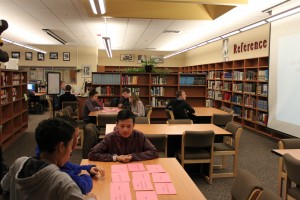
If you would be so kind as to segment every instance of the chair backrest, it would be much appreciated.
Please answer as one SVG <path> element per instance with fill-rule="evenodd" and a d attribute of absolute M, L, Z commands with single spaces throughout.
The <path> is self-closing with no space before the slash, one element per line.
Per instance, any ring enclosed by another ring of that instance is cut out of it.
<path fill-rule="evenodd" d="M 281 197 L 272 192 L 266 189 L 262 189 L 264 190 L 262 191 L 257 199 L 258 200 L 283 200 L 280 198 Z"/>
<path fill-rule="evenodd" d="M 235 139 L 235 140 L 239 140 L 241 134 L 243 130 L 242 126 L 233 122 L 229 122 L 229 124 L 228 122 L 225 128 L 225 130 L 231 133 L 232 135 L 229 136 Z"/>
<path fill-rule="evenodd" d="M 203 148 L 212 147 L 212 146 L 214 139 L 214 135 L 215 135 L 213 130 L 208 130 L 210 131 L 185 131 L 185 133 L 183 137 L 183 144 L 185 148 Z"/>
<path fill-rule="evenodd" d="M 167 157 L 167 135 L 165 134 L 145 134 L 145 136 L 156 148 L 159 154 L 159 157 Z"/>
<path fill-rule="evenodd" d="M 168 119 L 174 119 L 172 120 L 176 119 L 174 117 L 173 111 L 168 109 L 165 109 L 166 114 Z"/>
<path fill-rule="evenodd" d="M 220 110 L 233 114 L 234 112 L 234 110 L 225 106 L 222 106 L 221 105 Z"/>
<path fill-rule="evenodd" d="M 300 167 L 300 160 L 299 160 L 295 158 L 289 154 L 288 153 L 283 155 L 283 159 L 286 167 L 288 179 L 297 184 L 298 185 L 300 185 L 300 175 L 299 171 Z"/>
<path fill-rule="evenodd" d="M 278 142 L 280 143 L 280 141 L 282 145 L 279 146 L 279 148 L 284 149 L 300 149 L 300 138 L 289 138 L 287 139 L 282 139 Z"/>
<path fill-rule="evenodd" d="M 68 112 L 70 117 L 71 115 L 71 118 L 74 114 L 73 108 L 70 106 L 68 106 L 62 109 L 66 109 Z"/>
<path fill-rule="evenodd" d="M 168 119 L 167 122 L 167 124 L 193 124 L 193 121 L 190 119 Z"/>
<path fill-rule="evenodd" d="M 68 109 L 64 108 L 64 109 L 58 111 L 57 114 L 59 116 L 67 116 L 71 117 L 69 112 Z"/>
<path fill-rule="evenodd" d="M 233 200 L 252 200 L 257 199 L 257 198 L 263 189 L 261 182 L 253 175 L 249 172 L 245 170 L 241 169 L 238 172 L 238 174 L 235 179 L 231 189 L 231 195 Z"/>
<path fill-rule="evenodd" d="M 104 127 L 107 125 L 105 124 L 115 124 L 117 119 L 117 113 L 107 113 L 103 114 L 98 114 L 97 119 L 97 126 Z"/>
<path fill-rule="evenodd" d="M 150 124 L 149 121 L 148 117 L 136 117 L 135 120 L 135 124 Z"/>
<path fill-rule="evenodd" d="M 79 103 L 76 101 L 63 101 L 62 104 L 62 109 L 68 107 L 69 105 L 72 109 L 74 113 L 78 108 Z"/>
<path fill-rule="evenodd" d="M 98 138 L 99 132 L 95 124 L 90 123 L 86 125 L 84 129 L 84 138 L 82 150 L 82 157 L 83 159 L 87 159 L 88 157 L 88 153 L 90 152 L 91 148 L 95 146 L 98 142 Z"/>
<path fill-rule="evenodd" d="M 233 115 L 232 113 L 224 114 L 218 114 L 214 113 L 212 117 L 211 123 L 218 126 L 224 127 L 226 126 L 228 122 L 232 122 L 233 120 Z"/>
<path fill-rule="evenodd" d="M 50 118 L 54 117 L 53 116 L 53 106 L 52 99 L 48 98 L 47 97 L 48 108 L 49 106 Z"/>
<path fill-rule="evenodd" d="M 145 115 L 148 119 L 150 125 L 151 120 L 152 108 L 152 106 L 148 105 L 147 105 L 145 107 Z"/>

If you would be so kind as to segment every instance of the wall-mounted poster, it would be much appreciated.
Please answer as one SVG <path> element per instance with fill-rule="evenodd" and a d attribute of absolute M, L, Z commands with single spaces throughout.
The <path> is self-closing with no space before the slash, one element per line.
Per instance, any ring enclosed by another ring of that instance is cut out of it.
<path fill-rule="evenodd" d="M 91 65 L 83 65 L 82 68 L 82 77 L 85 78 L 91 77 Z"/>
<path fill-rule="evenodd" d="M 228 41 L 229 43 L 228 39 L 229 38 L 223 40 L 223 46 L 222 53 L 223 61 L 228 61 L 229 60 L 228 55 Z"/>
<path fill-rule="evenodd" d="M 122 61 L 126 61 L 133 62 L 135 57 L 135 55 L 133 54 L 121 54 L 120 57 L 121 62 Z"/>
<path fill-rule="evenodd" d="M 137 59 L 137 63 L 140 64 L 142 63 L 142 60 L 145 60 L 143 61 L 147 60 L 147 55 L 138 55 Z"/>
<path fill-rule="evenodd" d="M 50 95 L 56 95 L 60 94 L 60 73 L 56 72 L 48 72 L 47 75 L 47 94 Z"/>
<path fill-rule="evenodd" d="M 157 63 L 163 63 L 164 61 L 164 59 L 162 55 L 154 55 L 156 56 L 151 56 L 150 59 L 152 59 Z"/>

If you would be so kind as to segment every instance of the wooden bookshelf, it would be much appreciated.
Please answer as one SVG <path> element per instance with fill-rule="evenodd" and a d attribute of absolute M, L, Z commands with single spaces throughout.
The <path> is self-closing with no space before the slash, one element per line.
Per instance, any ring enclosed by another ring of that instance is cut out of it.
<path fill-rule="evenodd" d="M 260 57 L 258 58 L 246 59 L 231 61 L 183 67 L 179 72 L 186 73 L 207 73 L 206 102 L 206 107 L 211 107 L 220 108 L 222 105 L 233 109 L 235 114 L 234 121 L 242 125 L 242 126 L 266 135 L 277 138 L 278 134 L 268 128 L 267 129 L 268 109 L 268 72 L 269 66 L 268 57 Z"/>
<path fill-rule="evenodd" d="M 2 134 L 0 137 L 0 141 L 3 147 L 5 148 L 23 133 L 28 126 L 28 109 L 27 102 L 25 99 L 24 94 L 27 94 L 27 72 L 23 71 L 13 70 L 0 69 L 0 89 L 1 93 L 0 112 L 0 123 L 3 127 L 2 128 Z"/>
<path fill-rule="evenodd" d="M 206 94 L 206 73 L 201 73 L 197 74 L 193 73 L 169 73 L 165 74 L 147 73 L 130 73 L 122 72 L 124 73 L 110 72 L 94 72 L 92 75 L 92 86 L 98 91 L 99 95 L 103 102 L 110 101 L 114 98 L 119 98 L 121 95 L 122 88 L 129 88 L 133 92 L 137 93 L 144 105 L 151 105 L 153 109 L 151 117 L 152 121 L 159 120 L 166 120 L 167 117 L 164 110 L 167 104 L 170 100 L 175 98 L 176 91 L 184 89 L 187 94 L 187 102 L 191 105 L 197 107 L 205 106 Z"/>

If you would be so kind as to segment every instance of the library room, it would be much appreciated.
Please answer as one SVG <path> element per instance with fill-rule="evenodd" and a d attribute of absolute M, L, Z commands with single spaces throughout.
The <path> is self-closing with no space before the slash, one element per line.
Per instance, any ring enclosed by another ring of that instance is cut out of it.
<path fill-rule="evenodd" d="M 141 1 L 131 0 L 54 0 L 28 1 L 4 0 L 0 6 L 0 90 L 1 94 L 0 109 L 0 199 L 24 200 L 29 199 L 74 199 L 98 200 L 103 199 L 150 200 L 222 200 L 226 199 L 247 200 L 277 200 L 300 199 L 299 175 L 300 161 L 300 120 L 298 116 L 300 97 L 298 90 L 300 69 L 299 47 L 300 43 L 300 3 L 296 0 L 219 0 L 213 1 L 175 0 L 161 1 L 145 0 Z"/>

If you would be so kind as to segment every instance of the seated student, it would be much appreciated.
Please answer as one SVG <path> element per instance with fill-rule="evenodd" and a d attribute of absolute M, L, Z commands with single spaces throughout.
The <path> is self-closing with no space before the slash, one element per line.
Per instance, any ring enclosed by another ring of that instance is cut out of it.
<path fill-rule="evenodd" d="M 167 104 L 166 109 L 169 109 L 173 111 L 174 117 L 176 119 L 192 119 L 192 120 L 196 117 L 192 114 L 196 112 L 195 111 L 186 101 L 186 95 L 185 91 L 181 90 L 180 90 L 176 92 L 177 99 L 172 100 Z"/>
<path fill-rule="evenodd" d="M 59 98 L 59 96 L 63 95 L 65 92 L 65 81 L 60 81 L 60 94 L 58 95 L 54 95 L 53 98 L 53 107 L 55 110 L 59 110 L 60 103 Z"/>
<path fill-rule="evenodd" d="M 4 192 L 10 192 L 10 200 L 36 199 L 51 200 L 55 199 L 60 200 L 72 200 L 95 199 L 95 195 L 91 194 L 87 196 L 83 196 L 80 190 L 74 181 L 65 173 L 60 171 L 59 167 L 63 166 L 69 159 L 71 152 L 72 152 L 73 138 L 75 130 L 69 123 L 62 119 L 54 118 L 53 119 L 43 120 L 36 129 L 35 136 L 36 141 L 40 149 L 40 157 L 22 157 L 17 159 L 10 168 L 8 173 L 4 177 L 1 182 L 1 185 Z"/>
<path fill-rule="evenodd" d="M 84 122 L 88 123 L 92 123 L 96 124 L 96 118 L 89 117 L 89 113 L 92 111 L 95 111 L 103 109 L 103 105 L 101 105 L 98 99 L 98 92 L 94 89 L 92 89 L 89 93 L 89 98 L 87 99 L 83 108 L 83 118 Z"/>
<path fill-rule="evenodd" d="M 94 165 L 82 165 L 72 164 L 72 163 L 68 161 L 59 169 L 63 172 L 66 172 L 78 186 L 83 194 L 85 194 L 89 193 L 92 189 L 93 185 L 91 176 L 94 176 L 99 174 L 99 172 L 102 177 L 106 174 L 104 170 L 99 168 Z M 62 116 L 58 118 L 60 118 L 72 125 L 75 130 L 75 131 L 73 138 L 73 142 L 72 149 L 73 151 L 76 147 L 78 143 L 79 128 L 77 123 L 73 118 L 66 116 Z M 39 156 L 40 152 L 38 146 L 36 148 L 36 155 Z M 81 174 L 82 170 L 86 170 L 87 174 Z"/>
<path fill-rule="evenodd" d="M 142 102 L 139 98 L 135 93 L 131 93 L 131 97 L 130 95 L 129 100 L 131 104 L 131 110 L 134 114 L 134 115 L 138 117 L 141 117 L 145 116 L 145 110 L 144 106 Z"/>
<path fill-rule="evenodd" d="M 67 101 L 77 101 L 77 99 L 75 95 L 70 93 L 72 92 L 71 91 L 72 87 L 70 85 L 66 85 L 65 88 L 65 93 L 59 96 L 59 109 L 63 108 L 62 107 L 62 102 Z"/>
<path fill-rule="evenodd" d="M 124 88 L 122 91 L 122 95 L 119 101 L 118 107 L 121 108 L 130 110 L 131 106 L 129 100 L 130 94 L 130 90 L 128 88 Z"/>
<path fill-rule="evenodd" d="M 113 161 L 117 161 L 127 163 L 131 161 L 139 161 L 153 159 L 158 158 L 157 150 L 151 142 L 146 138 L 142 132 L 132 129 L 134 128 L 135 118 L 134 114 L 130 111 L 125 109 L 120 111 L 117 116 L 117 122 L 115 130 L 111 133 L 107 134 L 102 141 L 92 148 L 88 156 L 89 160 L 103 161 L 108 162 Z"/>

